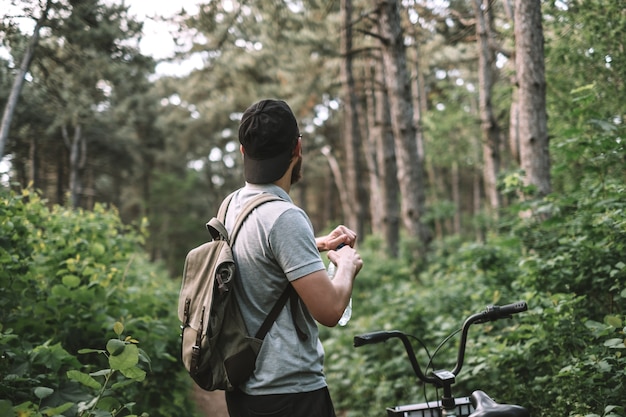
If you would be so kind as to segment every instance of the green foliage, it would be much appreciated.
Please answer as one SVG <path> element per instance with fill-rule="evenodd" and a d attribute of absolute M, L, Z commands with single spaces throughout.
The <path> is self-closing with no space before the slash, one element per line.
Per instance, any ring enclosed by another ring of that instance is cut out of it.
<path fill-rule="evenodd" d="M 540 201 L 530 201 L 519 204 L 512 216 L 503 216 L 501 232 L 488 236 L 486 243 L 468 243 L 453 239 L 436 243 L 423 269 L 417 273 L 409 267 L 415 262 L 409 259 L 389 259 L 377 251 L 376 239 L 369 239 L 361 249 L 366 263 L 355 285 L 352 321 L 344 328 L 335 328 L 323 332 L 327 358 L 326 372 L 337 408 L 350 416 L 379 416 L 389 406 L 414 403 L 436 399 L 435 391 L 423 389 L 413 376 L 401 345 L 395 342 L 353 349 L 351 340 L 354 335 L 370 331 L 396 328 L 419 337 L 432 353 L 442 340 L 459 328 L 464 318 L 490 304 L 503 304 L 525 299 L 529 303 L 529 311 L 508 320 L 473 327 L 469 336 L 465 364 L 455 386 L 455 393 L 462 397 L 480 388 L 501 402 L 523 404 L 535 416 L 626 416 L 623 401 L 626 396 L 625 372 L 626 326 L 626 265 L 623 257 L 626 247 L 626 188 L 614 176 L 604 177 L 589 175 L 581 186 L 586 189 L 563 197 L 550 196 Z M 453 337 L 436 355 L 434 368 L 451 369 L 456 361 L 457 337 Z M 429 361 L 424 349 L 417 344 L 419 363 L 425 368 Z"/>
<path fill-rule="evenodd" d="M 65 390 L 59 394 L 55 389 L 45 386 L 37 386 L 32 391 L 38 402 L 26 401 L 12 407 L 10 401 L 6 400 L 0 407 L 5 416 L 20 416 L 25 415 L 37 417 L 62 415 L 67 413 L 82 417 L 111 416 L 126 415 L 130 417 L 137 417 L 132 412 L 135 402 L 121 404 L 117 398 L 125 387 L 134 382 L 143 382 L 147 372 L 138 366 L 139 362 L 150 363 L 148 355 L 137 347 L 138 341 L 129 336 L 122 337 L 123 325 L 118 322 L 112 327 L 119 338 L 107 341 L 106 350 L 90 349 L 80 349 L 79 354 L 97 353 L 105 355 L 108 359 L 108 368 L 86 373 L 73 368 L 66 372 L 66 379 L 81 385 L 69 383 L 72 388 L 71 392 Z M 73 367 L 80 367 L 80 363 L 59 345 L 51 346 L 46 343 L 33 349 L 30 353 L 31 361 L 36 362 L 57 364 L 65 361 Z M 0 335 L 0 347 L 9 350 L 10 332 Z M 146 412 L 141 416 L 149 416 Z"/>
<path fill-rule="evenodd" d="M 176 304 L 178 285 L 170 279 L 162 266 L 149 262 L 141 247 L 146 237 L 133 228 L 122 224 L 115 210 L 97 206 L 90 212 L 65 209 L 58 206 L 48 208 L 35 191 L 25 190 L 20 194 L 4 192 L 0 201 L 0 260 L 3 267 L 0 273 L 0 321 L 4 326 L 1 338 L 3 357 L 0 363 L 0 397 L 19 405 L 32 400 L 36 387 L 46 387 L 54 391 L 40 403 L 48 407 L 62 406 L 68 398 L 77 404 L 82 394 L 76 389 L 75 372 L 69 381 L 64 377 L 68 371 L 81 369 L 82 349 L 107 345 L 109 358 L 99 354 L 88 361 L 102 361 L 95 369 L 109 369 L 117 371 L 135 383 L 115 392 L 120 405 L 136 402 L 136 408 L 147 411 L 153 416 L 189 415 L 191 408 L 188 397 L 189 383 L 181 376 L 183 368 L 178 361 L 179 344 L 178 321 L 172 306 Z M 128 365 L 134 362 L 135 354 L 145 358 L 132 339 L 107 342 L 103 335 L 118 322 L 133 330 L 133 336 L 149 349 L 151 361 L 150 377 L 159 384 L 149 383 L 140 370 Z"/>

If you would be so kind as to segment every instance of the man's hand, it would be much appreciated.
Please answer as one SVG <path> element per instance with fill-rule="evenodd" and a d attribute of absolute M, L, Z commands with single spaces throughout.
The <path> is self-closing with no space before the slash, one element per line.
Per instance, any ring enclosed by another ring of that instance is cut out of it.
<path fill-rule="evenodd" d="M 340 225 L 333 230 L 330 234 L 324 237 L 317 238 L 316 241 L 317 247 L 320 252 L 334 250 L 342 244 L 352 247 L 355 245 L 357 236 L 355 232 L 343 225 Z"/>

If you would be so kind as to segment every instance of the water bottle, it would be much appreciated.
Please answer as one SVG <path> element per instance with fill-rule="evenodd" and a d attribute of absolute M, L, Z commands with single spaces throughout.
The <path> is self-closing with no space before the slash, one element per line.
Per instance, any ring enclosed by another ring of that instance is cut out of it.
<path fill-rule="evenodd" d="M 349 321 L 351 317 L 352 311 L 352 297 L 351 297 L 348 304 L 341 317 L 338 323 L 341 326 L 345 326 Z M 335 264 L 333 262 L 329 262 L 327 271 L 328 275 L 331 280 L 333 279 L 335 274 L 336 268 Z M 341 244 L 337 249 L 341 248 L 345 244 Z"/>

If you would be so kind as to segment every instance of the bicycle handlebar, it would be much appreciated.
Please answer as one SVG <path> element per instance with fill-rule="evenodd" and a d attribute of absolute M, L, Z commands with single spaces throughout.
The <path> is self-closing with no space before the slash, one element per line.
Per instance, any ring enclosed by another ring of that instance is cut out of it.
<path fill-rule="evenodd" d="M 510 318 L 514 314 L 526 311 L 528 308 L 527 304 L 524 300 L 519 302 L 505 305 L 501 306 L 489 306 L 482 312 L 470 317 L 478 316 L 474 322 L 477 323 L 482 323 L 490 321 L 494 321 L 503 318 Z"/>
<path fill-rule="evenodd" d="M 383 342 L 391 338 L 399 338 L 403 343 L 414 371 L 420 380 L 431 383 L 435 383 L 436 379 L 425 375 L 422 371 L 417 361 L 411 344 L 405 333 L 395 330 L 393 331 L 383 331 L 373 332 L 354 337 L 354 347 L 359 347 L 368 344 L 373 344 Z"/>
<path fill-rule="evenodd" d="M 527 310 L 529 308 L 524 300 L 519 302 L 500 306 L 488 306 L 484 311 L 472 315 L 466 319 L 463 325 L 456 366 L 451 372 L 446 372 L 438 373 L 438 377 L 425 375 L 422 371 L 418 363 L 412 346 L 406 334 L 398 330 L 388 331 L 378 331 L 355 336 L 354 339 L 354 347 L 383 342 L 391 338 L 398 338 L 402 341 L 414 371 L 418 378 L 424 382 L 439 385 L 441 381 L 442 376 L 447 379 L 454 380 L 454 376 L 458 375 L 463 365 L 467 336 L 469 328 L 472 324 L 489 322 L 504 318 L 509 318 L 513 315 Z"/>

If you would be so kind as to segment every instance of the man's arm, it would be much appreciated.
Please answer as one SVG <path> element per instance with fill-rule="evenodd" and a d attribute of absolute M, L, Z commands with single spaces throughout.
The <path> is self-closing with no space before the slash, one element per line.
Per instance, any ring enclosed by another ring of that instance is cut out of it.
<path fill-rule="evenodd" d="M 316 321 L 325 326 L 333 327 L 337 324 L 349 302 L 351 296 L 354 280 L 363 265 L 361 257 L 353 248 L 346 246 L 339 250 L 329 252 L 329 259 L 337 265 L 337 270 L 332 282 L 325 270 L 317 271 L 292 281 L 292 285 Z"/>

